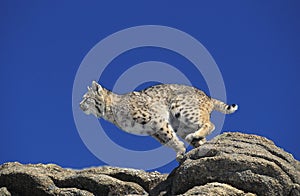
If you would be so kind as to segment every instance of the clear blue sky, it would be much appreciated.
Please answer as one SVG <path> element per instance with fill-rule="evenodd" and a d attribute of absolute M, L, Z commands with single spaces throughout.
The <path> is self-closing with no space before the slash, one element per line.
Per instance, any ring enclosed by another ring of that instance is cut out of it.
<path fill-rule="evenodd" d="M 278 146 L 291 153 L 295 158 L 300 159 L 299 141 L 300 81 L 299 75 L 300 71 L 300 1 L 216 1 L 180 3 L 171 1 L 153 1 L 147 3 L 142 1 L 129 1 L 130 5 L 124 1 L 105 3 L 98 1 L 76 3 L 72 1 L 10 1 L 0 1 L 0 87 L 1 91 L 0 134 L 0 164 L 9 161 L 18 161 L 24 163 L 55 163 L 65 167 L 80 168 L 105 164 L 92 154 L 83 143 L 76 129 L 72 113 L 72 90 L 75 74 L 81 62 L 90 49 L 101 40 L 113 33 L 132 26 L 153 24 L 173 27 L 190 34 L 204 45 L 216 61 L 222 74 L 226 86 L 228 103 L 239 103 L 240 109 L 236 114 L 226 117 L 223 131 L 239 131 L 263 136 L 273 140 Z M 113 61 L 112 66 L 120 64 L 132 65 L 148 60 L 154 60 L 175 64 L 188 62 L 168 51 L 151 48 L 142 48 L 127 52 Z M 120 137 L 122 133 L 116 132 L 110 135 L 114 141 L 130 149 L 138 149 L 144 144 L 138 141 L 138 137 L 125 135 L 126 141 Z M 163 172 L 168 172 L 178 165 L 175 161 L 156 170 Z M 108 86 L 113 77 L 105 76 L 100 81 Z M 206 84 L 199 81 L 198 87 L 207 90 Z M 159 144 L 153 143 L 153 147 Z"/>

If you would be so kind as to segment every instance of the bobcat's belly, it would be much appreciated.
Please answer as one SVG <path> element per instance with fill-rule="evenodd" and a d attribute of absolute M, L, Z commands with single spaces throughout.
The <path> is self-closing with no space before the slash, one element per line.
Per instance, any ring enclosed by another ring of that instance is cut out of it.
<path fill-rule="evenodd" d="M 127 116 L 127 117 L 122 116 L 118 118 L 117 117 L 116 121 L 119 127 L 124 131 L 132 134 L 141 135 L 149 135 L 153 134 L 154 131 L 153 130 L 150 126 L 146 124 L 144 125 L 138 123 L 134 121 L 131 117 Z"/>

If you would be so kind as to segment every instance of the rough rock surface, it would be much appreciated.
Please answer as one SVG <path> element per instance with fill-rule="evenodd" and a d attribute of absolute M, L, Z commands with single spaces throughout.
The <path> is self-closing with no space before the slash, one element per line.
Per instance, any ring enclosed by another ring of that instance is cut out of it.
<path fill-rule="evenodd" d="M 163 180 L 165 180 L 167 176 L 163 175 L 158 172 L 146 172 L 141 170 L 118 168 L 108 167 L 108 166 L 92 168 L 80 170 L 65 169 L 53 164 L 29 164 L 25 165 L 15 162 L 9 162 L 11 163 L 6 163 L 0 166 L 0 186 L 5 188 L 13 195 L 84 195 L 88 196 L 93 195 L 127 195 L 131 194 L 140 195 L 146 195 L 155 186 Z"/>
<path fill-rule="evenodd" d="M 273 142 L 260 136 L 229 132 L 221 135 L 208 142 L 202 146 L 187 153 L 187 159 L 176 168 L 168 175 L 155 172 L 146 172 L 141 170 L 109 167 L 108 166 L 91 168 L 80 170 L 64 169 L 54 164 L 29 164 L 25 165 L 15 162 L 6 163 L 0 166 L 0 195 L 103 195 L 203 195 L 207 196 L 214 195 L 243 195 L 247 196 L 256 195 L 300 195 L 300 163 L 290 154 L 275 146 Z"/>
<path fill-rule="evenodd" d="M 198 195 L 205 196 L 210 196 L 223 195 L 225 196 L 230 195 L 249 196 L 255 196 L 255 194 L 250 193 L 246 193 L 231 186 L 226 184 L 215 182 L 211 183 L 208 183 L 204 185 L 200 186 L 196 186 L 189 190 L 180 196 Z"/>

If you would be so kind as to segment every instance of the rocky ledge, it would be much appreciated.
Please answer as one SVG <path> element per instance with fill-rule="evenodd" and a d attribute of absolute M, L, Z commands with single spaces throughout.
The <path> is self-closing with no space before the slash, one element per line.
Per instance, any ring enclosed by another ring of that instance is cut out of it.
<path fill-rule="evenodd" d="M 103 195 L 218 195 L 287 195 L 296 196 L 300 195 L 300 162 L 294 159 L 292 155 L 279 148 L 271 141 L 265 138 L 258 136 L 239 133 L 228 132 L 221 135 L 208 142 L 199 148 L 194 149 L 187 154 L 187 159 L 176 168 L 169 175 L 156 172 L 146 172 L 141 170 L 109 167 L 109 166 L 90 168 L 81 170 L 65 169 L 53 164 L 27 164 L 25 165 L 15 162 L 6 163 L 0 166 L 0 195 Z"/>

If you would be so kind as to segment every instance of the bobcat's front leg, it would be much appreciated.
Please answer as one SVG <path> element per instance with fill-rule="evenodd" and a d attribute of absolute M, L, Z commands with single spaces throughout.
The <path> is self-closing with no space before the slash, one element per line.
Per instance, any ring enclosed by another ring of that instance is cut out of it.
<path fill-rule="evenodd" d="M 164 122 L 164 123 L 157 124 L 153 130 L 154 130 L 154 133 L 151 135 L 162 144 L 169 147 L 174 149 L 176 152 L 176 159 L 178 162 L 182 162 L 184 161 L 186 157 L 185 156 L 186 149 L 183 142 L 179 139 L 173 129 L 169 124 L 168 122 Z"/>

